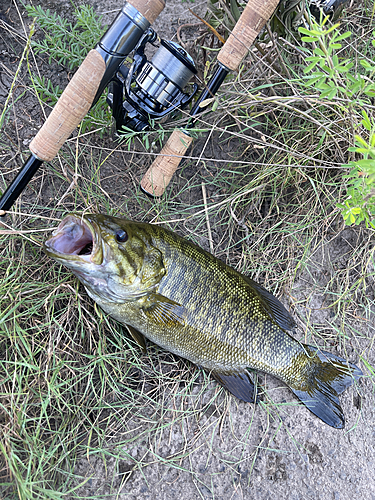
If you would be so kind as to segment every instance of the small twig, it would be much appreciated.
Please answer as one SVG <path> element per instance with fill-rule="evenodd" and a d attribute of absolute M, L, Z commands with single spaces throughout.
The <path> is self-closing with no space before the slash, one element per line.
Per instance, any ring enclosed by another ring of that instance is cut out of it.
<path fill-rule="evenodd" d="M 0 117 L 0 127 L 2 126 L 4 119 L 8 106 L 10 100 L 13 95 L 14 88 L 16 84 L 21 67 L 24 59 L 27 55 L 30 49 L 31 45 L 31 39 L 34 33 L 34 29 L 35 21 L 31 25 L 29 36 L 25 47 L 22 54 L 16 71 L 12 82 L 11 87 L 4 105 L 2 113 Z"/>
<path fill-rule="evenodd" d="M 248 239 L 249 235 L 249 229 L 245 222 L 245 217 L 241 218 L 243 219 L 238 219 L 234 212 L 233 206 L 233 202 L 236 200 L 233 200 L 230 205 L 230 212 L 232 217 L 238 225 L 239 226 L 245 231 L 246 235 L 246 239 Z"/>
<path fill-rule="evenodd" d="M 288 69 L 285 64 L 283 60 L 276 42 L 273 34 L 270 28 L 269 23 L 266 24 L 266 29 L 274 47 L 277 53 L 279 62 L 288 78 L 290 80 L 292 79 Z"/>
<path fill-rule="evenodd" d="M 42 216 L 38 214 L 36 217 L 35 214 L 32 214 L 15 211 L 9 211 L 1 210 L 0 213 L 1 216 L 7 214 L 22 216 L 31 218 L 44 219 L 48 220 L 49 221 L 53 220 L 58 222 L 62 222 L 60 218 L 55 218 Z M 1 223 L 1 219 L 0 221 Z"/>
<path fill-rule="evenodd" d="M 291 43 L 286 39 L 280 36 L 279 35 L 279 40 L 280 40 L 285 44 L 289 46 L 298 53 L 304 58 L 306 57 L 306 53 L 304 52 L 299 48 Z"/>
<path fill-rule="evenodd" d="M 182 25 L 178 27 L 176 34 L 179 44 L 183 46 L 185 45 L 181 38 L 181 30 L 185 28 L 192 27 L 196 27 L 201 25 L 203 23 L 201 22 L 197 23 L 187 23 Z"/>
<path fill-rule="evenodd" d="M 36 230 L 17 230 L 13 228 L 5 222 L 2 219 L 0 222 L 3 227 L 7 228 L 5 229 L 1 229 L 0 231 L 0 235 L 19 235 L 21 236 L 28 241 L 32 243 L 41 247 L 42 245 L 38 242 L 37 241 L 32 239 L 25 235 L 27 233 L 43 232 L 47 231 L 51 231 L 54 229 L 52 228 L 48 229 Z"/>
<path fill-rule="evenodd" d="M 225 39 L 218 33 L 216 29 L 212 27 L 209 23 L 202 18 L 189 8 L 188 10 L 196 17 L 210 30 L 211 30 L 214 35 L 224 44 L 225 43 Z"/>
<path fill-rule="evenodd" d="M 56 205 L 56 208 L 61 205 L 64 200 L 70 193 L 73 190 L 74 186 L 77 186 L 78 188 L 77 179 L 75 175 L 69 186 Z"/>
<path fill-rule="evenodd" d="M 21 235 L 29 233 L 43 232 L 52 231 L 55 229 L 53 228 L 43 228 L 45 229 L 26 230 L 0 230 L 0 235 Z"/>

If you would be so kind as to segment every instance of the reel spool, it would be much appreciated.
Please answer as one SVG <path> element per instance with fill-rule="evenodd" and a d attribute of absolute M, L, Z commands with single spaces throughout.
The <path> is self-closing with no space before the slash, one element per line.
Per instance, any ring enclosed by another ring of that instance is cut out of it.
<path fill-rule="evenodd" d="M 160 119 L 178 109 L 182 109 L 191 101 L 198 90 L 198 86 L 194 84 L 192 92 L 188 94 L 183 92 L 184 87 L 197 72 L 194 62 L 190 55 L 176 42 L 161 40 L 159 48 L 149 62 L 144 53 L 146 43 L 152 43 L 156 38 L 156 33 L 150 29 L 135 53 L 133 63 L 130 68 L 122 65 L 115 79 L 112 83 L 107 99 L 108 103 L 112 109 L 116 122 L 116 129 L 119 130 L 124 126 L 136 131 L 141 131 L 150 127 L 150 120 Z"/>

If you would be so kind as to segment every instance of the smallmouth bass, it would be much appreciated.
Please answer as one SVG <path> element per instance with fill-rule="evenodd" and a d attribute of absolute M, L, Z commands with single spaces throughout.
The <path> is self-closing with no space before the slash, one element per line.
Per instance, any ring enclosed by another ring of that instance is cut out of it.
<path fill-rule="evenodd" d="M 45 253 L 71 270 L 84 285 L 89 295 L 106 313 L 127 326 L 135 340 L 146 350 L 145 337 L 162 347 L 210 371 L 217 381 L 238 398 L 248 402 L 256 402 L 257 397 L 250 370 L 256 370 L 274 375 L 285 383 L 310 411 L 332 427 L 343 428 L 345 420 L 338 396 L 363 374 L 358 367 L 333 354 L 299 342 L 288 333 L 295 328 L 295 321 L 287 310 L 271 293 L 249 278 L 239 273 L 196 245 L 168 230 L 156 225 L 136 222 L 101 214 L 76 215 L 71 213 L 61 223 L 44 245 Z"/>

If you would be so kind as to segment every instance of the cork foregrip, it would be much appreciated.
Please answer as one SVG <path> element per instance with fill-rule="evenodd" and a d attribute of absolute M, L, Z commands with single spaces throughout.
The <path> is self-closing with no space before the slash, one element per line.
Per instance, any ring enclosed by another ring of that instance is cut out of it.
<path fill-rule="evenodd" d="M 127 1 L 142 14 L 146 18 L 151 25 L 165 7 L 165 0 L 131 0 Z"/>
<path fill-rule="evenodd" d="M 105 62 L 99 53 L 93 49 L 89 53 L 73 77 L 61 96 L 44 124 L 30 144 L 30 151 L 39 159 L 45 161 L 51 161 L 56 155 L 63 144 L 87 113 L 91 106 L 102 78 L 105 71 Z"/>
<path fill-rule="evenodd" d="M 279 0 L 249 0 L 240 18 L 225 44 L 220 51 L 217 58 L 219 62 L 232 71 L 236 70 L 257 36 L 263 27 L 270 18 L 279 3 Z"/>
<path fill-rule="evenodd" d="M 175 129 L 159 155 L 148 170 L 141 181 L 141 185 L 144 191 L 154 196 L 161 196 L 169 183 L 173 175 L 186 152 L 192 141 L 192 138 L 182 131 L 178 129 Z"/>

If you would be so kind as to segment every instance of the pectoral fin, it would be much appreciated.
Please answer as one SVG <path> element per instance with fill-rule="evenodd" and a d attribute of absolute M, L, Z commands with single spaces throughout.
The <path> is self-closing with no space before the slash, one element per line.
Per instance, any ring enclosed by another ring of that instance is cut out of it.
<path fill-rule="evenodd" d="M 176 302 L 167 298 L 160 294 L 154 294 L 148 295 L 147 301 L 143 304 L 142 310 L 148 318 L 151 321 L 160 325 L 167 327 L 175 326 L 184 324 L 185 308 Z"/>
<path fill-rule="evenodd" d="M 129 325 L 125 325 L 127 328 L 132 337 L 139 345 L 140 346 L 143 353 L 146 353 L 147 350 L 146 345 L 145 339 L 143 335 L 140 332 Z"/>
<path fill-rule="evenodd" d="M 211 373 L 216 380 L 224 387 L 230 392 L 238 398 L 246 402 L 257 403 L 259 400 L 256 381 L 254 382 L 250 373 L 246 371 L 246 372 L 231 374 L 226 374 L 213 371 Z"/>

